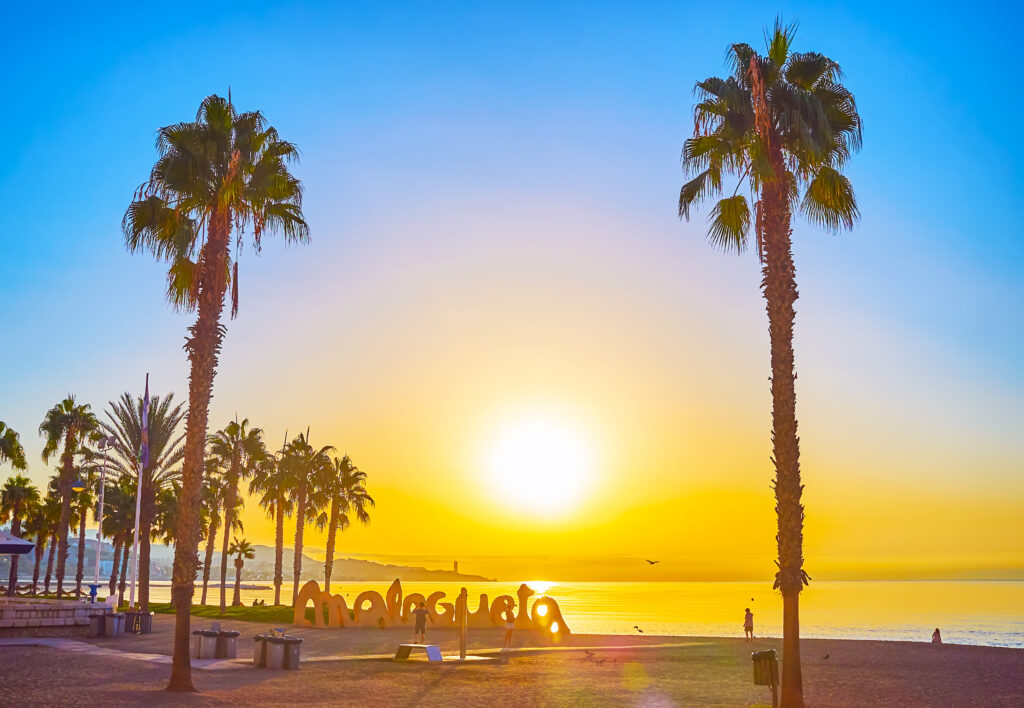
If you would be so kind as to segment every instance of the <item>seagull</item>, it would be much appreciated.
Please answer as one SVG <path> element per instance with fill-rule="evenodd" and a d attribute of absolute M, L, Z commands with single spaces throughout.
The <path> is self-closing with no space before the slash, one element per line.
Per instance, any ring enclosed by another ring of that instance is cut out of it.
<path fill-rule="evenodd" d="M 642 629 L 635 625 L 634 628 L 635 629 L 640 633 L 644 633 Z"/>
<path fill-rule="evenodd" d="M 645 559 L 648 564 L 652 565 L 656 564 L 660 562 L 659 560 L 649 560 Z"/>

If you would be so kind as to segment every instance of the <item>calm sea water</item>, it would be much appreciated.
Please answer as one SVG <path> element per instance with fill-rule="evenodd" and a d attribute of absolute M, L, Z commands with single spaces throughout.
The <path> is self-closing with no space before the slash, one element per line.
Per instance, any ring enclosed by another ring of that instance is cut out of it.
<path fill-rule="evenodd" d="M 802 637 L 929 641 L 935 626 L 940 628 L 945 642 L 1024 648 L 1024 581 L 991 582 L 987 581 L 824 581 L 812 583 L 801 596 L 801 633 Z M 750 607 L 755 615 L 755 632 L 760 636 L 781 636 L 782 600 L 766 583 L 740 582 L 681 582 L 595 583 L 526 581 L 531 587 L 556 599 L 569 626 L 576 633 L 635 634 L 634 624 L 649 634 L 691 636 L 742 636 L 743 608 Z M 468 583 L 472 609 L 476 610 L 479 593 L 486 593 L 491 601 L 500 594 L 514 595 L 520 583 L 511 581 L 499 583 Z M 368 582 L 332 583 L 332 592 L 347 595 L 350 602 L 363 590 L 376 590 L 383 593 L 388 584 Z M 454 600 L 463 583 L 403 583 L 404 593 L 444 591 Z M 242 601 L 248 605 L 255 599 L 274 600 L 271 590 L 242 590 Z M 169 583 L 156 583 L 151 594 L 155 601 L 169 601 Z M 219 590 L 211 586 L 209 598 L 216 603 Z M 286 582 L 282 595 L 290 599 L 292 586 Z"/>

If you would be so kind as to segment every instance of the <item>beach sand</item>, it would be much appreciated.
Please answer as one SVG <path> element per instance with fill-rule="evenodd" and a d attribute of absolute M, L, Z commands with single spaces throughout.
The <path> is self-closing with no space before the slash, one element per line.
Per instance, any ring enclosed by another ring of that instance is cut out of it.
<path fill-rule="evenodd" d="M 0 702 L 13 705 L 141 705 L 286 704 L 364 706 L 645 706 L 738 706 L 771 705 L 768 688 L 752 685 L 750 651 L 781 647 L 781 640 L 671 637 L 574 635 L 559 647 L 537 647 L 531 633 L 517 633 L 517 648 L 499 661 L 458 664 L 399 663 L 372 655 L 391 655 L 399 642 L 409 640 L 404 630 L 286 628 L 304 639 L 302 668 L 295 672 L 258 671 L 248 668 L 193 671 L 199 694 L 170 694 L 163 690 L 171 668 L 166 664 L 38 647 L 0 647 L 0 693 L 9 699 Z M 1024 706 L 1024 650 L 922 643 L 833 640 L 803 640 L 802 647 L 806 697 L 808 706 Z M 173 617 L 156 616 L 154 634 L 88 640 L 95 645 L 130 652 L 170 654 Z M 242 631 L 239 659 L 251 659 L 254 634 L 265 632 L 268 626 L 241 622 L 222 622 L 222 627 Z M 473 630 L 469 652 L 485 653 L 501 645 L 502 630 Z M 434 629 L 427 639 L 441 645 L 446 655 L 457 651 L 457 634 Z M 193 628 L 208 627 L 210 622 L 195 618 Z"/>

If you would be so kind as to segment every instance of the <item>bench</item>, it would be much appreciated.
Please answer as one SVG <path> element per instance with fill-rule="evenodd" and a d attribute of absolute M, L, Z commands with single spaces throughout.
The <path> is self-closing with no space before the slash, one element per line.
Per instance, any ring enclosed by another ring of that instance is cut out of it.
<path fill-rule="evenodd" d="M 409 658 L 413 650 L 421 650 L 425 652 L 429 661 L 443 661 L 442 655 L 438 645 L 414 644 L 401 644 L 398 649 L 395 656 L 395 660 L 405 660 Z"/>

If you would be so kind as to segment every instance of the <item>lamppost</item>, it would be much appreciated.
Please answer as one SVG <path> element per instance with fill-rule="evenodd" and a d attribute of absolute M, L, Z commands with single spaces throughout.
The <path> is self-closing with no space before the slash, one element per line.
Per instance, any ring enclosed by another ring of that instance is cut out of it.
<path fill-rule="evenodd" d="M 99 439 L 97 447 L 102 453 L 102 458 L 101 473 L 99 482 L 100 486 L 99 504 L 97 516 L 97 534 L 96 545 L 95 578 L 91 594 L 95 597 L 97 591 L 100 584 L 99 580 L 101 548 L 102 544 L 102 524 L 104 511 L 105 491 L 105 473 L 107 458 L 106 449 L 113 447 L 116 443 L 116 437 L 112 435 Z"/>

